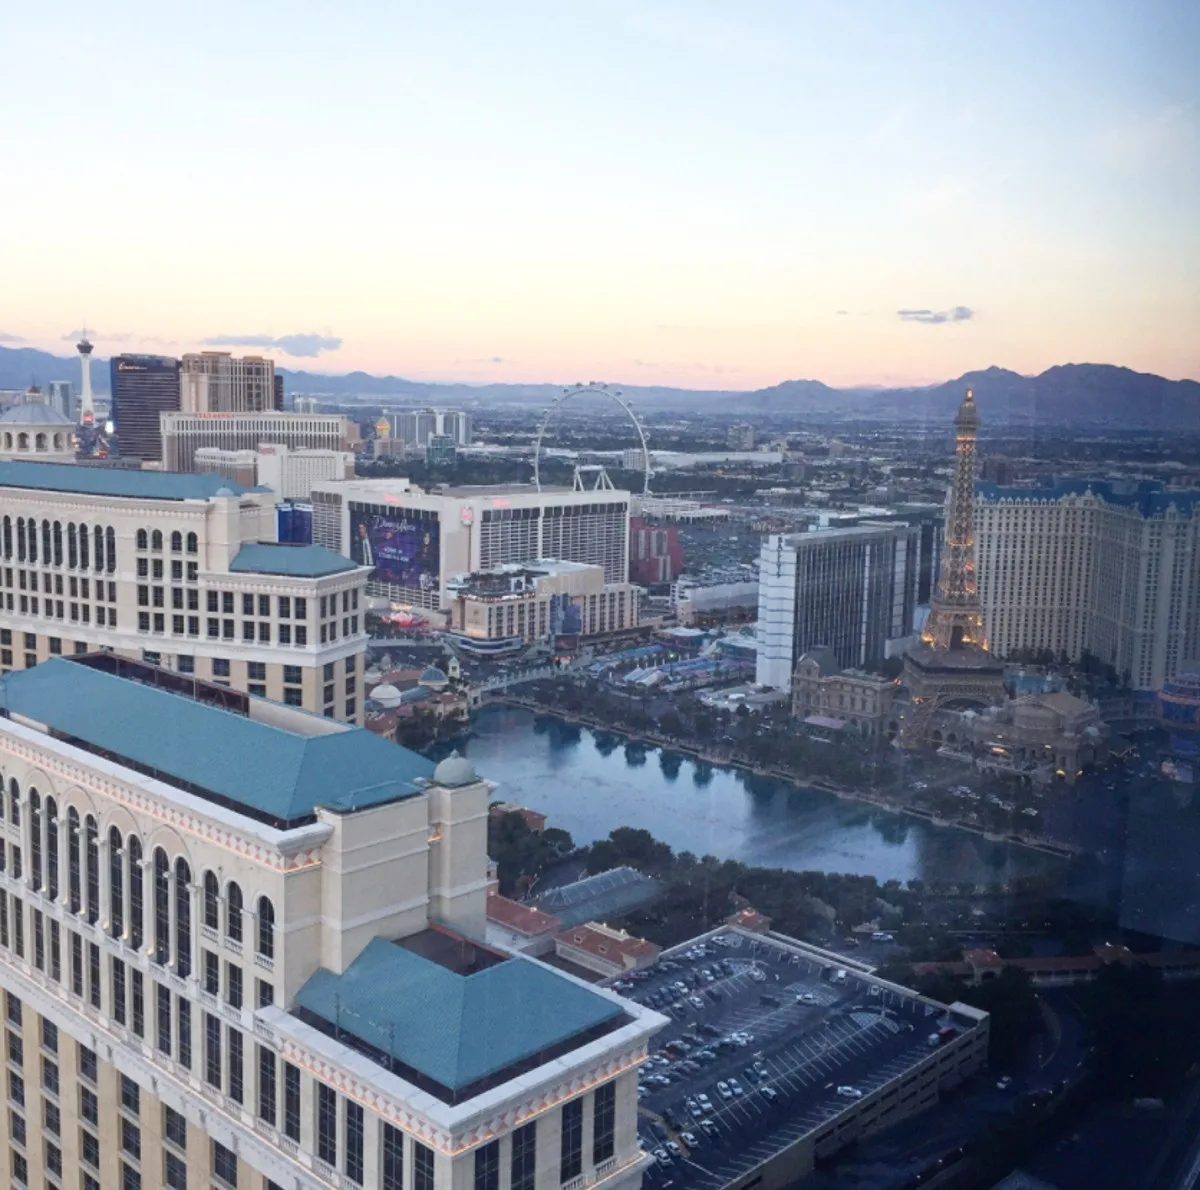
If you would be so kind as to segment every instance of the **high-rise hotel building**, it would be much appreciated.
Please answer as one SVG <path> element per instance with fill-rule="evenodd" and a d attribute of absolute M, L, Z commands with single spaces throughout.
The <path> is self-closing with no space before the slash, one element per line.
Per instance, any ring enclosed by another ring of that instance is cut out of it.
<path fill-rule="evenodd" d="M 1136 689 L 1158 689 L 1187 660 L 1200 656 L 1200 491 L 1172 490 L 1159 484 L 1069 480 L 1032 487 L 1003 488 L 991 483 L 977 483 L 974 514 L 979 593 L 991 651 L 1004 658 L 1024 649 L 1049 650 L 1077 661 L 1085 650 L 1128 677 Z"/>
<path fill-rule="evenodd" d="M 0 670 L 30 668 L 51 657 L 105 650 L 336 718 L 362 722 L 362 673 L 366 642 L 364 589 L 368 570 L 326 549 L 277 544 L 275 492 L 246 489 L 221 477 L 0 460 Z"/>
<path fill-rule="evenodd" d="M 98 655 L 58 660 L 0 678 L 0 987 L 5 1071 L 0 1086 L 8 1137 L 0 1146 L 0 1184 L 22 1188 L 220 1190 L 634 1190 L 650 1157 L 638 1147 L 636 1072 L 662 1016 L 526 957 L 484 947 L 489 786 L 460 757 L 433 764 L 367 731 L 195 682 L 172 691 L 147 684 L 139 663 Z"/>
<path fill-rule="evenodd" d="M 229 352 L 207 351 L 182 356 L 180 371 L 180 411 L 188 413 L 219 412 L 255 412 L 282 409 L 282 392 L 277 405 L 276 378 L 273 361 L 261 356 L 234 357 Z"/>
<path fill-rule="evenodd" d="M 335 414 L 308 414 L 264 410 L 239 412 L 164 412 L 160 419 L 161 454 L 164 470 L 194 473 L 203 469 L 196 461 L 196 451 L 203 449 L 229 451 L 256 450 L 264 443 L 278 444 L 292 450 L 347 451 L 358 438 L 357 426 L 346 417 Z"/>
<path fill-rule="evenodd" d="M 111 415 L 121 456 L 148 462 L 158 461 L 163 453 L 159 414 L 180 410 L 180 360 L 171 357 L 125 354 L 113 356 L 110 362 Z"/>
<path fill-rule="evenodd" d="M 587 563 L 601 567 L 607 584 L 627 582 L 630 493 L 611 489 L 579 491 L 567 488 L 536 488 L 531 485 L 448 487 L 428 492 L 401 478 L 313 484 L 313 541 L 371 567 L 370 591 L 399 603 L 434 610 L 448 609 L 447 583 L 454 576 L 495 569 L 503 564 L 545 559 Z"/>

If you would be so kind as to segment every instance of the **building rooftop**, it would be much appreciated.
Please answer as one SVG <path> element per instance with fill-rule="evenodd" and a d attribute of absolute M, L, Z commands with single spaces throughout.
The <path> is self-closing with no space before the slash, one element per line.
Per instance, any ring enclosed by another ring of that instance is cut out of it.
<path fill-rule="evenodd" d="M 248 490 L 220 475 L 135 470 L 112 467 L 81 467 L 64 463 L 48 463 L 17 460 L 0 462 L 0 487 L 63 492 L 137 499 L 181 500 L 206 500 L 218 495 L 243 496 Z"/>
<path fill-rule="evenodd" d="M 244 544 L 229 564 L 229 571 L 239 573 L 256 573 L 297 577 L 322 577 L 357 569 L 357 563 L 322 546 L 260 542 Z"/>
<path fill-rule="evenodd" d="M 595 956 L 615 962 L 622 962 L 627 956 L 634 961 L 656 955 L 663 949 L 658 945 L 620 930 L 613 929 L 596 922 L 586 922 L 558 933 L 556 940 Z"/>
<path fill-rule="evenodd" d="M 567 928 L 589 920 L 600 920 L 620 914 L 654 899 L 660 890 L 656 880 L 626 866 L 620 866 L 547 891 L 536 898 L 537 907 L 558 917 Z"/>
<path fill-rule="evenodd" d="M 8 718 L 20 717 L 45 726 L 59 738 L 202 797 L 282 828 L 311 818 L 317 806 L 345 812 L 416 795 L 434 771 L 431 761 L 359 727 L 307 736 L 145 684 L 55 657 L 36 668 L 7 673 L 0 681 L 0 714 Z"/>
<path fill-rule="evenodd" d="M 297 994 L 298 1007 L 399 1064 L 397 1072 L 435 1086 L 454 1101 L 486 1081 L 552 1059 L 565 1043 L 584 1044 L 583 1035 L 620 1023 L 626 1016 L 621 1005 L 533 961 L 513 957 L 464 975 L 392 942 L 377 937 L 340 976 L 324 968 L 318 969 Z"/>
<path fill-rule="evenodd" d="M 488 920 L 515 932 L 530 936 L 559 930 L 562 924 L 558 918 L 533 906 L 519 903 L 497 893 L 488 895 L 486 913 Z"/>
<path fill-rule="evenodd" d="M 1114 481 L 1079 479 L 1045 479 L 1032 487 L 1003 487 L 995 483 L 979 481 L 975 487 L 976 495 L 991 502 L 1052 502 L 1071 497 L 1093 496 L 1111 505 L 1134 509 L 1144 517 L 1161 517 L 1172 505 L 1184 516 L 1200 509 L 1200 490 L 1169 489 L 1158 481 Z"/>
<path fill-rule="evenodd" d="M 73 424 L 54 408 L 39 401 L 29 401 L 12 407 L 0 415 L 0 422 L 27 426 L 38 425 L 58 427 L 69 426 Z"/>

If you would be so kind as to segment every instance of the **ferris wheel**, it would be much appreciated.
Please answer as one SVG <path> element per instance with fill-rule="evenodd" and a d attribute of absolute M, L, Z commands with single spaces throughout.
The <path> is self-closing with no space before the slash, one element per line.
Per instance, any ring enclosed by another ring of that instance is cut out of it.
<path fill-rule="evenodd" d="M 564 389 L 547 407 L 539 422 L 534 442 L 534 483 L 537 489 L 541 490 L 540 470 L 543 450 L 543 440 L 550 422 L 566 403 L 574 398 L 585 395 L 603 396 L 613 401 L 626 415 L 632 423 L 638 439 L 638 449 L 641 455 L 643 481 L 642 494 L 649 494 L 652 469 L 645 430 L 635 410 L 619 389 L 612 389 L 606 384 L 594 381 L 587 384 L 578 384 Z M 597 468 L 600 474 L 595 486 L 611 486 L 603 469 Z M 576 466 L 575 487 L 582 487 L 581 471 L 593 469 Z"/>

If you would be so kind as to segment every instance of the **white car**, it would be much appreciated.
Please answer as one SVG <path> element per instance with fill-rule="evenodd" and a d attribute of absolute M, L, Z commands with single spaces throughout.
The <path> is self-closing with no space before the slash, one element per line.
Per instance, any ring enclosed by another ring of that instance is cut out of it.
<path fill-rule="evenodd" d="M 796 995 L 796 1002 L 808 1005 L 814 1005 L 818 1002 L 816 997 L 813 993 L 805 992 Z"/>
<path fill-rule="evenodd" d="M 863 1098 L 863 1091 L 853 1086 L 844 1085 L 836 1087 L 836 1094 L 840 1097 L 852 1100 L 857 1100 Z"/>
<path fill-rule="evenodd" d="M 996 1084 L 997 1089 L 1002 1090 L 1008 1090 L 1012 1085 L 1013 1080 L 1011 1076 L 1006 1075 L 999 1079 Z"/>
<path fill-rule="evenodd" d="M 728 1083 L 720 1080 L 717 1084 L 717 1091 L 720 1097 L 724 1100 L 729 1100 L 733 1098 L 733 1093 Z"/>

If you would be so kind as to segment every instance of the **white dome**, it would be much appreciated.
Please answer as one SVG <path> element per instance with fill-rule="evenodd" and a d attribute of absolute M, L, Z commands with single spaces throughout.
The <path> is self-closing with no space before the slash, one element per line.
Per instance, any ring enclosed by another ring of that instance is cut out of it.
<path fill-rule="evenodd" d="M 376 685 L 382 680 L 383 673 L 378 667 L 372 666 L 365 671 L 364 676 L 364 682 L 369 687 Z"/>
<path fill-rule="evenodd" d="M 374 701 L 385 707 L 392 707 L 400 705 L 403 695 L 394 685 L 385 683 L 377 686 L 370 692 L 369 697 Z"/>
<path fill-rule="evenodd" d="M 473 764 L 456 751 L 436 765 L 433 775 L 434 782 L 445 787 L 459 787 L 472 784 L 479 779 Z"/>

